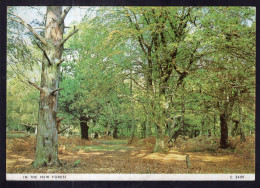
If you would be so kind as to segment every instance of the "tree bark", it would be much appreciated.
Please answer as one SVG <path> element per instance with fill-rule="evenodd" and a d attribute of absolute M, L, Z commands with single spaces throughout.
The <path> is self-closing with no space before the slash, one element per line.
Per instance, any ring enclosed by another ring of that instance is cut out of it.
<path fill-rule="evenodd" d="M 47 8 L 45 26 L 45 32 L 44 37 L 40 36 L 33 28 L 18 16 L 11 13 L 12 15 L 17 17 L 20 21 L 15 20 L 22 24 L 38 39 L 37 46 L 42 50 L 43 54 L 41 76 L 41 82 L 40 86 L 39 86 L 29 81 L 27 82 L 40 91 L 39 114 L 37 130 L 36 157 L 33 165 L 34 167 L 54 165 L 59 165 L 61 164 L 58 157 L 58 134 L 56 118 L 57 118 L 57 110 L 58 92 L 62 88 L 58 88 L 59 84 L 60 70 L 60 64 L 64 61 L 61 57 L 63 52 L 63 46 L 66 41 L 74 34 L 78 31 L 78 29 L 69 34 L 67 37 L 63 38 L 64 28 L 64 20 L 71 7 L 66 8 L 62 13 L 62 7 L 58 6 L 48 6 Z"/>
<path fill-rule="evenodd" d="M 165 94 L 166 82 L 165 82 L 160 86 L 159 93 L 159 107 L 160 107 L 158 111 L 157 122 L 158 122 L 156 126 L 157 128 L 156 140 L 156 144 L 154 149 L 153 152 L 165 152 L 166 149 L 164 140 L 166 129 L 166 113 L 167 107 Z"/>
<path fill-rule="evenodd" d="M 153 87 L 152 70 L 153 70 L 151 58 L 151 54 L 149 52 L 148 65 L 148 70 L 146 76 L 146 84 L 147 100 L 147 110 L 145 130 L 146 132 L 146 138 L 148 138 L 151 134 L 151 125 L 152 121 L 150 119 L 149 114 L 151 114 L 151 110 L 152 111 L 154 110 L 153 105 L 152 97 L 153 91 Z"/>
<path fill-rule="evenodd" d="M 134 138 L 135 134 L 136 126 L 134 120 L 134 110 L 133 95 L 133 81 L 131 78 L 130 83 L 130 88 L 131 104 L 131 119 L 132 117 L 131 122 L 131 134 L 129 142 L 129 144 L 131 144 Z M 130 75 L 132 79 L 132 60 L 131 62 L 131 66 Z"/>
<path fill-rule="evenodd" d="M 113 138 L 116 139 L 118 138 L 117 134 L 118 130 L 118 128 L 116 127 L 114 127 L 113 134 Z"/>
<path fill-rule="evenodd" d="M 149 119 L 149 115 L 147 114 L 146 118 L 145 127 L 145 137 L 148 138 L 151 133 L 151 127 L 150 123 L 151 123 Z"/>
<path fill-rule="evenodd" d="M 146 121 L 143 121 L 141 125 L 141 129 L 142 129 L 141 133 L 141 137 L 142 139 L 146 138 Z"/>
<path fill-rule="evenodd" d="M 246 140 L 244 126 L 243 112 L 243 108 L 240 104 L 239 107 L 239 123 L 240 127 L 239 125 L 240 129 L 240 138 L 241 142 L 245 142 Z"/>
<path fill-rule="evenodd" d="M 222 114 L 220 114 L 220 118 L 221 132 L 220 147 L 225 149 L 228 148 L 228 119 L 226 114 L 224 113 Z"/>
<path fill-rule="evenodd" d="M 214 111 L 214 118 L 213 131 L 214 136 L 216 136 L 216 116 Z"/>
<path fill-rule="evenodd" d="M 234 103 L 237 97 L 237 92 L 233 93 L 230 93 L 232 94 L 228 97 L 227 97 L 226 101 L 223 101 L 223 107 L 219 109 L 220 111 L 220 122 L 221 132 L 220 147 L 225 149 L 228 148 L 229 144 L 228 143 L 228 123 L 230 122 L 232 114 L 232 110 L 234 105 Z"/>
<path fill-rule="evenodd" d="M 37 137 L 36 154 L 36 158 L 34 162 L 34 166 L 38 166 L 55 165 L 60 164 L 58 156 L 58 133 L 56 121 L 57 107 L 58 92 L 52 92 L 58 88 L 59 77 L 60 75 L 60 67 L 55 64 L 55 62 L 61 60 L 63 50 L 63 46 L 56 45 L 63 39 L 64 23 L 59 23 L 55 20 L 60 20 L 62 13 L 62 7 L 47 7 L 46 19 L 45 40 L 46 44 L 41 48 L 44 52 L 44 55 L 42 63 L 41 82 L 40 96 L 39 119 L 39 123 L 37 127 Z"/>
<path fill-rule="evenodd" d="M 165 141 L 164 143 L 165 132 L 166 128 L 163 126 L 157 126 L 156 142 L 155 148 L 154 148 L 153 152 L 158 152 L 160 153 L 165 152 Z"/>
<path fill-rule="evenodd" d="M 87 124 L 87 123 L 89 119 L 86 117 L 85 116 L 81 116 L 80 119 L 81 133 L 81 139 L 84 139 L 89 140 L 88 133 L 89 128 Z"/>

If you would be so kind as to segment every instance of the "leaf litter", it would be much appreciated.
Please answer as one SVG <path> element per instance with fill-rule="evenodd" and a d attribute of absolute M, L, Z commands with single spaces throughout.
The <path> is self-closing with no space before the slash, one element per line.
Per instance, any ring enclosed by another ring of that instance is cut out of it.
<path fill-rule="evenodd" d="M 251 135 L 246 138 L 246 142 L 240 142 L 239 137 L 233 138 L 229 138 L 230 144 L 230 149 L 219 149 L 219 138 L 211 137 L 198 137 L 191 139 L 187 139 L 179 136 L 173 146 L 169 147 L 167 153 L 152 153 L 155 141 L 155 137 L 149 137 L 145 139 L 139 139 L 135 138 L 131 144 L 128 144 L 127 140 L 113 139 L 104 138 L 92 140 L 81 140 L 78 136 L 69 137 L 59 136 L 59 148 L 58 155 L 63 165 L 59 167 L 52 167 L 32 168 L 32 163 L 35 157 L 36 138 L 34 136 L 18 138 L 7 138 L 6 163 L 6 173 L 64 173 L 69 174 L 82 173 L 86 174 L 91 173 L 96 173 L 100 174 L 105 173 L 142 174 L 176 174 L 191 173 L 198 174 L 221 173 L 255 173 L 255 136 Z M 191 165 L 191 169 L 187 169 L 186 162 L 186 155 L 189 155 Z"/>

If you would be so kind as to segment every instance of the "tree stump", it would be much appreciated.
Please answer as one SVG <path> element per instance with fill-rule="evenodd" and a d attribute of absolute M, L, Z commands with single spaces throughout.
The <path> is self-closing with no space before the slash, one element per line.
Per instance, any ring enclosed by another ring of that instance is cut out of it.
<path fill-rule="evenodd" d="M 189 155 L 187 153 L 186 157 L 186 161 L 187 169 L 189 170 L 191 168 L 191 164 L 189 159 Z"/>

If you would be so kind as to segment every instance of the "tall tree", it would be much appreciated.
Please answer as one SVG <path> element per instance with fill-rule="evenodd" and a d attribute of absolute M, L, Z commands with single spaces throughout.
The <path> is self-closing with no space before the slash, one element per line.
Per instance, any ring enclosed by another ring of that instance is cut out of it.
<path fill-rule="evenodd" d="M 121 109 L 122 98 L 126 95 L 124 89 L 128 91 L 130 88 L 124 88 L 125 83 L 123 81 L 126 75 L 122 73 L 122 67 L 118 66 L 126 59 L 121 55 L 120 48 L 115 45 L 108 46 L 105 39 L 109 40 L 109 35 L 108 28 L 104 26 L 104 17 L 96 17 L 93 19 L 86 19 L 80 25 L 80 30 L 79 35 L 74 36 L 74 40 L 69 43 L 69 49 L 73 49 L 73 53 L 78 55 L 72 60 L 74 63 L 73 67 L 74 71 L 66 70 L 63 75 L 63 79 L 60 86 L 65 88 L 60 93 L 59 105 L 62 112 L 67 115 L 69 114 L 73 116 L 75 120 L 80 120 L 81 130 L 81 138 L 88 139 L 88 129 L 91 124 L 91 120 L 101 127 L 108 129 L 108 131 L 114 130 L 114 137 L 117 137 L 117 130 L 120 123 L 125 120 L 121 116 L 126 113 Z M 66 63 L 65 65 L 72 66 Z"/>
<path fill-rule="evenodd" d="M 62 89 L 59 88 L 60 64 L 65 60 L 62 57 L 63 47 L 65 42 L 74 34 L 79 30 L 75 29 L 65 37 L 63 37 L 64 29 L 64 20 L 69 11 L 71 8 L 70 6 L 62 11 L 62 7 L 58 6 L 48 6 L 46 12 L 45 28 L 44 37 L 37 33 L 33 27 L 27 23 L 20 17 L 16 15 L 11 12 L 7 12 L 13 17 L 9 18 L 23 25 L 36 37 L 37 41 L 37 45 L 43 53 L 42 63 L 41 78 L 41 82 L 40 86 L 28 80 L 28 83 L 40 91 L 39 120 L 38 118 L 37 134 L 36 157 L 33 166 L 60 165 L 60 162 L 58 156 L 58 138 L 57 121 L 56 123 L 57 115 L 57 109 L 58 91 Z"/>
<path fill-rule="evenodd" d="M 205 16 L 201 23 L 208 29 L 203 34 L 204 37 L 211 41 L 210 48 L 214 48 L 216 52 L 210 57 L 204 58 L 202 62 L 207 67 L 203 67 L 208 70 L 203 72 L 207 81 L 204 82 L 208 88 L 204 87 L 204 90 L 214 98 L 216 105 L 219 112 L 219 116 L 221 132 L 220 144 L 222 148 L 226 148 L 229 146 L 228 141 L 228 127 L 232 117 L 234 104 L 239 102 L 240 105 L 248 103 L 246 96 L 250 97 L 252 102 L 254 99 L 254 88 L 255 82 L 254 78 L 255 72 L 255 23 L 254 16 L 255 12 L 253 7 L 219 7 L 215 9 L 211 8 L 206 9 L 204 12 L 211 16 Z M 207 83 L 211 83 L 210 87 Z M 210 28 L 205 25 L 210 25 Z"/>
<path fill-rule="evenodd" d="M 205 54 L 201 44 L 203 40 L 195 33 L 200 29 L 196 27 L 197 21 L 197 13 L 200 9 L 193 7 L 167 7 L 163 8 L 159 7 L 129 7 L 122 10 L 123 13 L 130 23 L 131 32 L 128 31 L 139 44 L 145 60 L 143 64 L 147 64 L 145 74 L 149 99 L 148 107 L 151 111 L 153 122 L 155 123 L 157 130 L 156 144 L 154 150 L 156 152 L 160 152 L 165 150 L 164 138 L 167 125 L 167 114 L 169 106 L 169 82 L 174 74 L 176 77 L 174 85 L 179 87 L 183 81 L 187 76 L 194 63 Z M 133 36 L 134 30 L 136 34 Z"/>

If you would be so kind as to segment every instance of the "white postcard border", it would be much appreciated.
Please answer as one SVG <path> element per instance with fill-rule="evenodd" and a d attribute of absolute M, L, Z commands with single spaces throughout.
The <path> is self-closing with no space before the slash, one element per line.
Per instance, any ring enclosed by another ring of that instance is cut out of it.
<path fill-rule="evenodd" d="M 201 180 L 210 181 L 255 181 L 255 174 L 6 174 L 6 180 L 9 181 L 106 181 L 104 180 L 111 181 L 203 181 Z"/>

